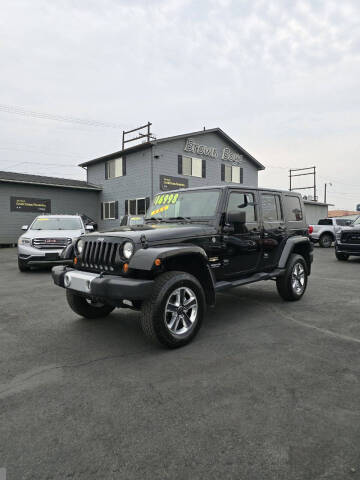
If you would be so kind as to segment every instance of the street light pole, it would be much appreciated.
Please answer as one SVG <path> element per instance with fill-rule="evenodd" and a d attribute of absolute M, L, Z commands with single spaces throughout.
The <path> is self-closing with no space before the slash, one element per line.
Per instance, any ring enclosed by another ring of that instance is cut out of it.
<path fill-rule="evenodd" d="M 327 201 L 327 188 L 328 184 L 330 186 L 332 186 L 332 183 L 328 182 L 330 183 L 325 183 L 324 188 L 324 203 L 328 202 Z"/>

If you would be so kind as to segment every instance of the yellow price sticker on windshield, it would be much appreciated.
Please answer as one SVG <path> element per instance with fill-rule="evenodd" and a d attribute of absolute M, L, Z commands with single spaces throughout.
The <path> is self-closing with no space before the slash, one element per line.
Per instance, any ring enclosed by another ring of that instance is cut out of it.
<path fill-rule="evenodd" d="M 174 194 L 173 193 L 169 194 L 161 195 L 156 196 L 153 203 L 154 203 L 154 206 L 169 204 L 175 204 L 178 199 L 179 195 L 178 193 Z"/>
<path fill-rule="evenodd" d="M 38 221 L 47 221 L 50 219 L 46 218 L 38 218 Z"/>
<path fill-rule="evenodd" d="M 170 206 L 166 205 L 162 207 L 152 211 L 151 214 L 151 216 L 155 215 L 164 211 L 168 209 L 169 207 Z"/>

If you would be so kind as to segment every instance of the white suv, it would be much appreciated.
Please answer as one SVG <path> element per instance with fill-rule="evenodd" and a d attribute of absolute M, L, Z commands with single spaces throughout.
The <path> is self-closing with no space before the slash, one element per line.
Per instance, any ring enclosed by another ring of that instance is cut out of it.
<path fill-rule="evenodd" d="M 60 259 L 60 254 L 64 248 L 87 231 L 94 231 L 93 225 L 85 225 L 80 215 L 42 215 L 35 218 L 30 227 L 25 225 L 21 228 L 26 232 L 20 236 L 18 240 L 18 262 L 19 270 L 23 272 L 27 270 L 32 266 L 61 264 L 65 261 Z"/>

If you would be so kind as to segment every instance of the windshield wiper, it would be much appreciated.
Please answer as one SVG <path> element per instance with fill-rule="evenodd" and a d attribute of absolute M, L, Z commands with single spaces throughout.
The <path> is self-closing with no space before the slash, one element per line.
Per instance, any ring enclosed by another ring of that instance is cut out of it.
<path fill-rule="evenodd" d="M 191 222 L 191 217 L 188 217 L 178 216 L 176 217 L 170 217 L 166 220 L 169 221 L 184 221 L 188 223 Z"/>
<path fill-rule="evenodd" d="M 167 221 L 166 220 L 162 218 L 158 218 L 152 217 L 154 218 L 145 218 L 145 222 L 149 222 L 150 221 L 159 223 Z"/>

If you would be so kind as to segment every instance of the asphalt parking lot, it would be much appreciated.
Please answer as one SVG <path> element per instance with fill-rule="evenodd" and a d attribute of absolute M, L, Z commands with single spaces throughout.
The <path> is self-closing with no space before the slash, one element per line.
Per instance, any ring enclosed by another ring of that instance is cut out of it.
<path fill-rule="evenodd" d="M 141 333 L 137 312 L 118 310 L 105 319 L 91 321 L 78 318 L 66 304 L 63 290 L 52 285 L 49 270 L 18 273 L 15 249 L 0 249 L 0 466 L 7 469 L 7 480 L 20 479 L 243 479 L 360 479 L 360 305 L 359 296 L 360 258 L 338 263 L 333 251 L 316 248 L 314 266 L 307 293 L 300 303 L 285 303 L 278 297 L 273 281 L 239 288 L 218 296 L 217 306 L 209 311 L 201 332 L 193 343 L 182 349 L 170 351 L 151 345 Z"/>

